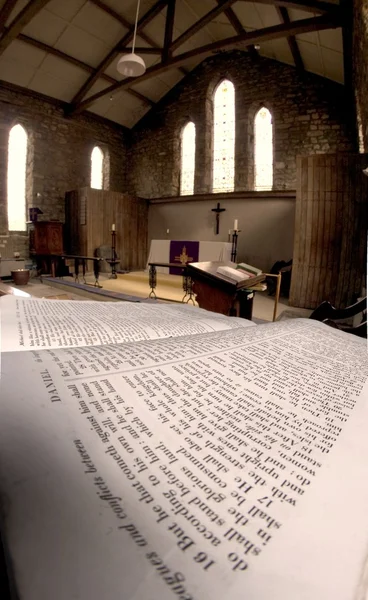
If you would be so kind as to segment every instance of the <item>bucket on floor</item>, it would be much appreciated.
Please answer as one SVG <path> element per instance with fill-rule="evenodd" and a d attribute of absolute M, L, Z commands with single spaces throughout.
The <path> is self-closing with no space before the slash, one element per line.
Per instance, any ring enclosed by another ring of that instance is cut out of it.
<path fill-rule="evenodd" d="M 30 276 L 30 270 L 28 269 L 17 269 L 19 270 L 15 270 L 11 271 L 12 281 L 13 279 L 14 284 L 19 285 L 24 285 L 28 284 Z"/>

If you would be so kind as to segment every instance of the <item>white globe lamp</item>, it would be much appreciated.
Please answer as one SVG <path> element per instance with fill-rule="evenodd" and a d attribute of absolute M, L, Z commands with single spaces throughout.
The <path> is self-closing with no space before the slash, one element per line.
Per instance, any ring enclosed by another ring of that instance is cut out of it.
<path fill-rule="evenodd" d="M 144 60 L 139 56 L 135 52 L 135 47 L 137 31 L 138 18 L 139 14 L 140 0 L 138 0 L 137 5 L 135 24 L 134 31 L 132 46 L 132 52 L 128 54 L 123 55 L 119 60 L 117 64 L 117 71 L 121 74 L 127 77 L 138 77 L 144 74 L 146 70 L 146 66 Z"/>
<path fill-rule="evenodd" d="M 144 74 L 146 70 L 146 66 L 144 60 L 139 56 L 133 52 L 132 53 L 124 55 L 120 58 L 117 64 L 117 69 L 119 73 L 127 77 L 138 77 Z"/>

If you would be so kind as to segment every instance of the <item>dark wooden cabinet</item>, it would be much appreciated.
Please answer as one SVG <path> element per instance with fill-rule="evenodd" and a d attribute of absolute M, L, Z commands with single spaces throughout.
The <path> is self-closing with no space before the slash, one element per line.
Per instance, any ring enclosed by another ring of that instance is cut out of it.
<path fill-rule="evenodd" d="M 36 260 L 39 272 L 43 274 L 61 275 L 65 274 L 62 260 L 54 257 L 60 255 L 64 254 L 63 233 L 63 224 L 56 221 L 42 221 L 34 223 L 34 227 L 30 233 L 30 254 L 34 256 Z"/>
<path fill-rule="evenodd" d="M 30 250 L 32 254 L 41 255 L 45 256 L 55 254 L 64 254 L 63 241 L 63 224 L 56 221 L 48 221 L 40 222 L 35 222 L 31 238 L 31 248 Z"/>

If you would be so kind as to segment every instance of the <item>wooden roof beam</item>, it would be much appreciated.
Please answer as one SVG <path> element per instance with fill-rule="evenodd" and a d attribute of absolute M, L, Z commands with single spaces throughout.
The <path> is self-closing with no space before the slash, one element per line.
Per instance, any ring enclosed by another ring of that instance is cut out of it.
<path fill-rule="evenodd" d="M 37 48 L 84 70 L 90 73 L 94 72 L 94 67 L 91 66 L 59 50 L 23 34 L 21 34 L 16 38 L 20 41 Z M 133 89 L 129 89 L 128 92 L 148 105 L 152 106 L 156 103 Z M 100 78 L 112 84 L 116 83 L 119 81 L 103 73 Z"/>
<path fill-rule="evenodd" d="M 0 33 L 2 33 L 3 32 L 5 28 L 6 22 L 10 15 L 17 2 L 17 0 L 6 0 L 0 12 Z"/>
<path fill-rule="evenodd" d="M 135 46 L 135 53 L 139 54 L 152 55 L 161 56 L 164 49 L 160 48 L 156 48 L 140 47 Z M 132 49 L 131 48 L 131 46 L 127 46 L 126 50 Z"/>
<path fill-rule="evenodd" d="M 84 97 L 90 90 L 94 84 L 119 53 L 133 40 L 134 34 L 134 25 L 120 40 L 115 46 L 101 62 L 72 100 L 72 104 L 77 104 L 81 102 Z M 138 22 L 137 27 L 137 34 L 139 34 L 141 29 L 143 28 L 157 16 L 167 4 L 167 0 L 157 0 L 155 4 L 144 14 Z"/>
<path fill-rule="evenodd" d="M 20 34 L 23 29 L 36 15 L 40 11 L 51 1 L 49 0 L 30 0 L 26 6 L 20 12 L 11 23 L 0 40 L 0 57 L 6 49 L 16 37 Z"/>
<path fill-rule="evenodd" d="M 179 55 L 171 58 L 168 62 L 155 65 L 148 69 L 145 74 L 138 79 L 139 82 L 146 81 L 163 73 L 175 67 L 181 66 L 193 58 L 199 58 L 203 59 L 219 50 L 224 50 L 235 47 L 239 44 L 244 44 L 248 45 L 262 43 L 275 39 L 293 36 L 304 33 L 340 27 L 341 23 L 337 15 L 323 15 L 325 16 L 316 17 L 295 21 L 289 24 L 282 24 L 250 32 L 244 32 L 243 34 L 215 42 Z M 69 114 L 78 113 L 86 109 L 97 100 L 104 95 L 111 93 L 118 89 L 128 89 L 137 79 L 128 78 L 90 97 L 76 106 L 71 106 Z"/>
<path fill-rule="evenodd" d="M 224 13 L 228 19 L 230 23 L 238 35 L 241 35 L 244 31 L 244 27 L 231 7 L 226 9 L 225 9 Z M 255 48 L 254 45 L 250 45 L 247 49 L 253 58 L 258 58 L 259 56 L 258 52 Z M 217 0 L 218 4 L 222 0 Z"/>
<path fill-rule="evenodd" d="M 131 23 L 104 2 L 100 0 L 88 0 L 93 4 L 98 7 L 105 12 L 118 21 L 125 27 L 129 30 L 135 25 Z M 140 31 L 139 35 L 141 38 L 143 40 L 151 46 L 161 51 L 162 53 L 162 48 L 157 44 L 153 40 L 153 39 L 144 32 Z"/>
<path fill-rule="evenodd" d="M 204 27 L 233 4 L 234 4 L 236 0 L 219 0 L 218 6 L 213 9 L 206 14 L 189 28 L 181 35 L 175 39 L 170 48 L 171 52 L 173 52 Z"/>
<path fill-rule="evenodd" d="M 304 72 L 304 65 L 298 45 L 295 36 L 288 36 L 287 39 L 294 61 L 295 65 L 297 69 L 300 73 Z M 282 23 L 290 24 L 291 22 L 288 11 L 285 7 L 279 6 L 276 8 L 279 16 Z"/>
<path fill-rule="evenodd" d="M 166 62 L 170 58 L 172 54 L 171 48 L 173 32 L 174 25 L 175 13 L 176 0 L 168 0 L 166 20 L 165 28 L 164 41 L 164 45 L 162 57 L 162 62 Z"/>
<path fill-rule="evenodd" d="M 118 21 L 128 29 L 131 29 L 132 25 L 131 23 L 104 2 L 101 0 L 90 0 L 90 2 L 97 6 L 102 10 L 114 18 Z M 140 31 L 139 37 L 152 47 L 158 50 L 162 53 L 162 49 L 160 45 L 155 42 L 152 38 L 143 31 Z M 178 69 L 183 75 L 187 75 L 189 71 L 182 67 Z M 137 53 L 143 54 L 140 49 L 137 48 Z"/>
<path fill-rule="evenodd" d="M 324 14 L 339 10 L 339 6 L 331 2 L 320 0 L 251 0 L 251 1 L 256 3 L 269 4 L 278 6 L 282 6 L 289 9 L 296 9 L 308 12 L 311 12 L 320 14 Z M 245 1 L 249 2 L 250 0 L 239 0 L 240 1 Z"/>

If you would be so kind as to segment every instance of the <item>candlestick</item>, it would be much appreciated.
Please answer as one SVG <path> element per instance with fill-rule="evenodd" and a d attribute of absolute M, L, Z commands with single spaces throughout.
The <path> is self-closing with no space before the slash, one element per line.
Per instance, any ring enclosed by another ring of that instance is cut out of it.
<path fill-rule="evenodd" d="M 237 253 L 238 235 L 240 232 L 240 230 L 238 230 L 234 229 L 234 230 L 232 233 L 232 243 L 231 256 L 231 260 L 232 262 L 236 262 Z"/>
<path fill-rule="evenodd" d="M 238 229 L 238 219 L 235 219 L 234 222 L 234 230 L 237 231 Z"/>
<path fill-rule="evenodd" d="M 109 262 L 111 266 L 111 273 L 110 278 L 113 279 L 117 279 L 116 268 L 116 264 L 120 261 L 116 260 L 116 237 L 115 224 L 112 225 L 111 236 L 111 260 L 107 262 Z"/>

